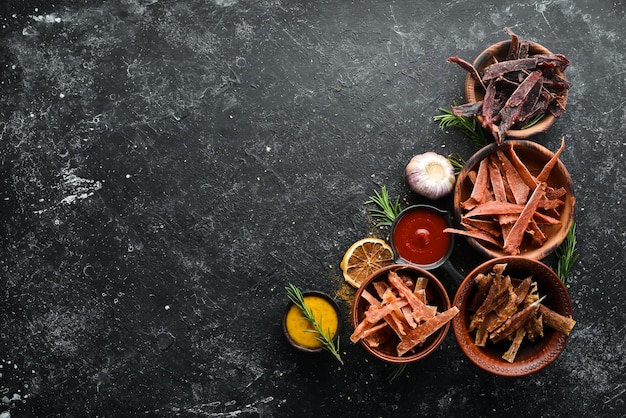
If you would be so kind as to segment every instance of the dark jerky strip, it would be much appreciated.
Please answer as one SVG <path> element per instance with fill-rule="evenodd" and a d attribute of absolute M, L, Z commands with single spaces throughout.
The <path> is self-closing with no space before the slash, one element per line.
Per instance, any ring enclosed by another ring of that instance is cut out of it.
<path fill-rule="evenodd" d="M 539 67 L 556 67 L 563 71 L 569 66 L 569 61 L 563 54 L 537 54 L 527 58 L 521 58 L 513 60 L 503 61 L 485 67 L 482 78 L 484 81 L 498 77 L 504 74 L 518 71 L 529 70 Z"/>
<path fill-rule="evenodd" d="M 482 126 L 487 129 L 493 122 L 493 115 L 496 113 L 494 112 L 496 89 L 496 81 L 491 79 L 488 83 L 485 95 L 483 99 L 482 114 L 484 119 Z"/>
<path fill-rule="evenodd" d="M 526 78 L 518 87 L 512 94 L 507 101 L 505 106 L 512 107 L 516 107 L 525 102 L 526 99 L 530 91 L 532 90 L 536 83 L 540 82 L 542 75 L 540 71 L 533 71 Z"/>
<path fill-rule="evenodd" d="M 452 56 L 454 57 L 449 57 L 447 61 L 453 63 L 457 64 L 470 73 L 470 74 L 475 81 L 481 85 L 484 90 L 486 90 L 486 88 L 483 81 L 479 75 L 475 67 L 470 63 L 457 56 Z"/>
<path fill-rule="evenodd" d="M 451 109 L 452 113 L 456 116 L 465 117 L 472 117 L 476 115 L 481 113 L 482 108 L 483 104 L 483 101 L 479 101 L 474 103 L 467 103 L 462 105 L 452 106 Z"/>
<path fill-rule="evenodd" d="M 541 96 L 541 92 L 543 87 L 542 77 L 533 87 L 527 94 L 525 99 L 519 106 L 519 111 L 517 114 L 517 119 L 516 123 L 520 125 L 527 121 L 531 120 L 534 115 L 538 114 L 535 106 Z"/>
<path fill-rule="evenodd" d="M 520 41 L 519 49 L 518 54 L 518 58 L 527 58 L 529 55 L 529 51 L 530 45 L 529 41 Z"/>
<path fill-rule="evenodd" d="M 565 111 L 565 97 L 563 96 L 557 96 L 556 99 L 549 103 L 547 109 L 556 117 L 560 117 Z"/>
<path fill-rule="evenodd" d="M 512 94 L 507 101 L 504 107 L 500 112 L 501 120 L 498 127 L 498 133 L 496 137 L 496 143 L 501 145 L 504 141 L 507 131 L 514 125 L 516 121 L 522 120 L 526 120 L 529 114 L 532 113 L 534 105 L 537 101 L 541 88 L 540 82 L 542 77 L 540 71 L 535 71 L 530 74 L 518 87 Z"/>
<path fill-rule="evenodd" d="M 511 60 L 519 58 L 519 38 L 515 33 L 514 34 L 510 28 L 506 27 L 505 30 L 506 33 L 511 36 L 511 42 L 508 53 L 506 58 L 507 60 Z"/>
<path fill-rule="evenodd" d="M 532 56 L 538 60 L 538 65 L 542 66 L 551 67 L 556 67 L 563 71 L 568 67 L 570 63 L 568 58 L 561 54 L 537 54 Z"/>
<path fill-rule="evenodd" d="M 519 59 L 514 60 L 502 61 L 485 67 L 482 78 L 486 81 L 487 80 L 493 79 L 508 73 L 524 70 L 528 70 L 536 68 L 538 64 L 538 59 L 534 57 L 529 58 Z"/>

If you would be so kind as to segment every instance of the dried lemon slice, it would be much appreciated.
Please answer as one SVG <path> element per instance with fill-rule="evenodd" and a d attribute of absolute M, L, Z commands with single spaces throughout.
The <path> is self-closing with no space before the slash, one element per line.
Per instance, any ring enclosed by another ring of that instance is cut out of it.
<path fill-rule="evenodd" d="M 364 238 L 351 245 L 344 255 L 340 265 L 345 281 L 356 288 L 360 287 L 360 284 L 373 272 L 383 267 L 394 263 L 394 258 L 392 249 L 386 242 L 381 239 L 375 238 Z"/>

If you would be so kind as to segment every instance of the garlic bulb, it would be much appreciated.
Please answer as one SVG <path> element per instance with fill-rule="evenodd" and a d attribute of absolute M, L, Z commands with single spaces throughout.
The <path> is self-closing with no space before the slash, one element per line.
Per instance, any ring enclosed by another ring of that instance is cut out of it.
<path fill-rule="evenodd" d="M 455 181 L 454 168 L 447 158 L 434 152 L 426 152 L 426 153 L 414 156 L 407 165 L 405 170 L 405 174 L 409 185 L 412 190 L 424 196 L 434 200 L 443 197 L 452 191 Z"/>

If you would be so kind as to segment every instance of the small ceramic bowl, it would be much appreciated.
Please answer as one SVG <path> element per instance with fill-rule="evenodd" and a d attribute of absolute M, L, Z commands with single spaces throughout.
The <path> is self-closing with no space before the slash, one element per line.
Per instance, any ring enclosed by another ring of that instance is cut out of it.
<path fill-rule="evenodd" d="M 354 329 L 364 319 L 369 303 L 361 296 L 365 289 L 373 295 L 377 295 L 374 289 L 374 282 L 387 281 L 389 270 L 400 270 L 403 274 L 412 278 L 414 282 L 420 277 L 424 277 L 428 279 L 426 290 L 428 304 L 436 306 L 439 313 L 451 308 L 449 296 L 441 282 L 431 273 L 417 266 L 402 264 L 394 264 L 382 268 L 370 275 L 357 290 L 353 306 L 352 319 Z M 366 351 L 378 359 L 388 363 L 397 364 L 408 364 L 424 359 L 435 351 L 443 342 L 450 328 L 449 322 L 426 339 L 422 345 L 418 346 L 412 351 L 402 356 L 398 356 L 396 349 L 399 339 L 393 338 L 385 344 L 375 348 L 371 346 L 362 340 L 359 341 Z"/>
<path fill-rule="evenodd" d="M 290 333 L 288 329 L 288 316 L 292 309 L 299 309 L 290 301 L 286 308 L 282 321 L 282 327 L 284 335 L 291 346 L 303 352 L 314 353 L 322 352 L 325 348 L 322 346 L 313 348 L 295 340 Z M 325 293 L 320 291 L 306 291 L 302 293 L 303 298 L 312 297 L 316 297 L 326 302 L 326 306 L 335 312 L 337 320 L 337 327 L 333 337 L 334 338 L 341 332 L 341 313 L 338 305 L 335 300 Z M 304 318 L 298 319 L 303 327 L 307 326 L 308 324 Z M 306 339 L 309 340 L 314 337 L 314 333 L 306 333 Z M 292 311 L 293 314 L 296 311 Z"/>
<path fill-rule="evenodd" d="M 509 275 L 513 278 L 525 278 L 531 275 L 533 280 L 537 282 L 539 297 L 546 296 L 542 303 L 547 307 L 562 315 L 571 317 L 572 313 L 571 301 L 567 289 L 554 271 L 544 264 L 538 261 L 522 257 L 505 257 L 486 261 L 468 274 L 456 293 L 453 304 L 458 307 L 459 313 L 452 321 L 452 329 L 459 346 L 463 352 L 472 363 L 485 371 L 499 376 L 518 377 L 529 375 L 543 369 L 555 360 L 565 348 L 568 336 L 554 330 L 544 325 L 544 337 L 537 341 L 532 342 L 527 340 L 523 340 L 513 363 L 508 362 L 501 357 L 509 347 L 510 342 L 505 341 L 495 344 L 488 343 L 483 347 L 476 346 L 474 342 L 474 333 L 467 332 L 472 313 L 467 309 L 477 289 L 474 279 L 479 273 L 488 274 L 496 264 L 506 263 L 507 267 L 504 273 Z"/>
<path fill-rule="evenodd" d="M 573 193 L 573 185 L 571 177 L 563 163 L 560 160 L 552 170 L 547 182 L 548 186 L 556 188 L 563 187 L 566 191 L 566 195 L 561 198 L 564 202 L 559 209 L 559 224 L 549 225 L 543 225 L 542 228 L 547 240 L 541 245 L 535 243 L 527 237 L 522 242 L 519 255 L 538 260 L 543 259 L 554 251 L 564 240 L 574 220 L 574 212 L 576 199 Z M 459 174 L 455 187 L 454 196 L 454 215 L 456 224 L 460 224 L 461 217 L 465 212 L 461 205 L 470 196 L 474 183 L 467 177 L 470 172 L 477 169 L 481 161 L 497 151 L 504 149 L 493 143 L 483 148 L 470 157 Z M 509 140 L 504 147 L 511 146 L 520 159 L 533 175 L 537 175 L 554 154 L 554 153 L 541 145 L 529 140 Z M 503 249 L 490 243 L 467 237 L 467 240 L 471 246 L 483 255 L 490 258 L 506 256 L 511 254 L 505 253 Z"/>
<path fill-rule="evenodd" d="M 473 65 L 480 74 L 482 69 L 493 62 L 493 57 L 499 61 L 505 60 L 511 43 L 510 39 L 493 44 L 488 47 L 477 56 L 473 62 Z M 546 132 L 555 122 L 556 118 L 550 112 L 546 112 L 543 118 L 533 125 L 525 129 L 510 129 L 507 133 L 507 139 L 524 139 L 540 133 Z M 465 83 L 465 94 L 467 103 L 475 103 L 484 99 L 485 92 L 468 73 Z M 529 42 L 529 55 L 544 54 L 552 54 L 549 50 L 540 44 L 533 42 Z M 561 77 L 566 78 L 561 70 L 555 69 L 556 73 Z M 476 118 L 481 124 L 483 121 L 483 117 L 477 114 Z M 566 106 L 567 98 L 567 92 L 562 105 Z"/>

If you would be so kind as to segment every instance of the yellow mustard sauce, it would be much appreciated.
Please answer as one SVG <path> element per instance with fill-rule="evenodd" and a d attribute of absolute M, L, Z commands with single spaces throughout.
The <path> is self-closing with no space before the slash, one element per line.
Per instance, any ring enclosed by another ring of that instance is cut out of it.
<path fill-rule="evenodd" d="M 322 347 L 323 344 L 317 340 L 318 334 L 312 324 L 305 318 L 300 310 L 297 306 L 292 305 L 287 313 L 285 321 L 286 330 L 295 343 L 304 347 L 313 349 Z M 312 295 L 304 296 L 304 302 L 312 312 L 317 322 L 325 332 L 327 329 L 332 339 L 336 334 L 338 327 L 338 318 L 337 313 L 332 305 L 325 299 L 321 297 Z"/>

